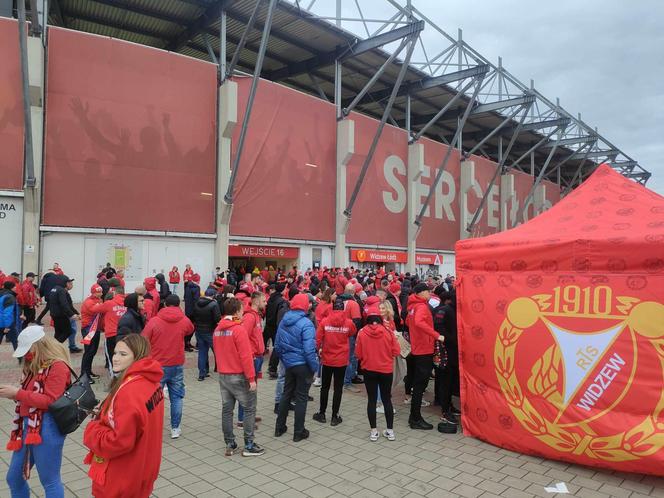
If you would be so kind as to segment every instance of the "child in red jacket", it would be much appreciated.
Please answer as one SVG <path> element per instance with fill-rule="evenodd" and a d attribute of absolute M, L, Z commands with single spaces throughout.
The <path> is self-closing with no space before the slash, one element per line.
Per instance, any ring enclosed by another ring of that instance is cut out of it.
<path fill-rule="evenodd" d="M 162 451 L 162 439 L 164 412 L 163 393 L 160 383 L 162 371 L 159 363 L 150 358 L 150 343 L 139 334 L 129 334 L 117 343 L 113 359 L 113 370 L 116 375 L 108 395 L 101 405 L 98 413 L 85 429 L 83 441 L 90 451 L 83 462 L 91 465 L 88 475 L 92 478 L 92 495 L 97 498 L 149 498 L 159 473 Z"/>
<path fill-rule="evenodd" d="M 367 311 L 367 325 L 361 329 L 358 335 L 355 347 L 355 353 L 363 369 L 365 385 L 368 397 L 367 413 L 371 429 L 370 436 L 370 441 L 377 441 L 379 437 L 376 422 L 376 411 L 378 388 L 382 398 L 387 426 L 383 433 L 384 437 L 391 441 L 395 441 L 395 435 L 393 429 L 393 420 L 394 416 L 391 398 L 391 392 L 393 377 L 393 359 L 400 354 L 400 347 L 395 335 L 384 326 L 379 306 L 373 305 Z"/>

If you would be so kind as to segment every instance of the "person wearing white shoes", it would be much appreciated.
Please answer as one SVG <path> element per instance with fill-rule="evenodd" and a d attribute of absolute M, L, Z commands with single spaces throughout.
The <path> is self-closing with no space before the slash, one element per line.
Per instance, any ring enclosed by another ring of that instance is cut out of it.
<path fill-rule="evenodd" d="M 383 403 L 387 428 L 383 433 L 384 437 L 391 441 L 395 440 L 393 425 L 394 414 L 391 398 L 394 358 L 400 354 L 400 347 L 395 335 L 384 326 L 380 310 L 377 305 L 371 305 L 367 311 L 367 325 L 360 330 L 356 341 L 355 352 L 364 374 L 365 386 L 368 398 L 367 407 L 367 414 L 371 430 L 369 437 L 371 441 L 378 441 L 380 434 L 377 429 L 376 412 L 377 398 L 379 389 Z"/>

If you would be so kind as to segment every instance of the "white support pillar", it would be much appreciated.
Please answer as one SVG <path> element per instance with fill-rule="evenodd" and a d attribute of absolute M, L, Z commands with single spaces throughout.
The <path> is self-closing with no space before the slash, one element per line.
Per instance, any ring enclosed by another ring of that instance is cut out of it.
<path fill-rule="evenodd" d="M 501 183 L 500 192 L 500 230 L 502 231 L 510 229 L 513 225 L 512 220 L 512 214 L 515 202 L 515 197 L 514 176 L 511 174 L 506 174 L 501 176 L 500 183 Z"/>
<path fill-rule="evenodd" d="M 547 206 L 546 195 L 546 184 L 541 183 L 534 189 L 533 199 L 533 203 L 534 217 L 542 213 L 551 206 Z"/>
<path fill-rule="evenodd" d="M 465 239 L 469 238 L 473 235 L 466 230 L 473 218 L 475 213 L 469 211 L 469 196 L 474 196 L 480 201 L 484 195 L 481 188 L 475 177 L 475 163 L 469 160 L 460 162 L 460 193 L 459 197 L 460 207 L 460 239 Z M 483 215 L 484 209 L 479 215 L 476 225 L 481 223 L 481 218 Z"/>
<path fill-rule="evenodd" d="M 355 140 L 354 120 L 350 119 L 344 119 L 337 122 L 337 140 L 336 144 L 337 148 L 336 153 L 337 164 L 336 171 L 336 226 L 335 249 L 334 261 L 336 267 L 343 268 L 348 266 L 348 252 L 346 246 L 346 236 L 350 223 L 350 219 L 344 215 L 347 200 L 346 192 L 347 188 L 346 171 L 347 166 L 355 152 Z"/>
<path fill-rule="evenodd" d="M 420 178 L 424 170 L 424 146 L 420 143 L 413 143 L 408 145 L 407 186 L 407 199 L 408 227 L 407 231 L 408 251 L 408 258 L 406 267 L 406 271 L 414 274 L 416 270 L 416 254 L 417 240 L 421 227 L 414 224 L 421 208 L 420 185 Z"/>
<path fill-rule="evenodd" d="M 27 42 L 29 81 L 29 91 L 31 118 L 31 125 L 34 163 L 35 187 L 24 187 L 23 214 L 23 238 L 22 261 L 22 274 L 29 272 L 39 273 L 40 249 L 40 234 L 42 187 L 43 153 L 44 81 L 44 49 L 41 38 L 28 36 Z"/>
<path fill-rule="evenodd" d="M 214 256 L 215 264 L 225 271 L 229 266 L 229 252 L 228 248 L 230 235 L 230 223 L 233 205 L 225 203 L 224 196 L 229 184 L 231 169 L 231 162 L 232 136 L 237 122 L 237 83 L 228 79 L 218 88 L 218 137 L 217 172 L 217 217 L 215 252 Z"/>

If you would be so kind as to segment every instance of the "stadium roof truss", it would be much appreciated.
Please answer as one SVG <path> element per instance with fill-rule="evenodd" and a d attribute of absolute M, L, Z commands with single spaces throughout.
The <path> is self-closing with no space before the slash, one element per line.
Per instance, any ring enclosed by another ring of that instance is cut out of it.
<path fill-rule="evenodd" d="M 381 121 L 344 214 L 349 215 L 385 123 L 408 130 L 411 144 L 426 136 L 453 146 L 465 156 L 478 153 L 499 163 L 492 183 L 504 172 L 519 169 L 536 177 L 529 198 L 541 180 L 556 181 L 566 193 L 577 185 L 604 161 L 624 175 L 644 185 L 652 174 L 581 119 L 538 92 L 532 80 L 525 85 L 505 68 L 500 57 L 495 65 L 466 43 L 461 30 L 452 37 L 417 8 L 415 0 L 374 0 L 382 7 L 367 15 L 360 0 L 28 0 L 33 32 L 38 32 L 42 12 L 48 11 L 48 24 L 110 36 L 211 61 L 219 66 L 219 83 L 236 73 L 254 74 L 235 162 L 239 160 L 259 77 L 267 78 L 335 103 L 338 121 L 357 110 Z M 449 160 L 452 146 L 440 162 L 438 173 L 416 222 L 418 224 Z M 0 0 L 0 12 L 5 7 L 24 0 Z M 224 200 L 232 204 L 233 179 Z"/>

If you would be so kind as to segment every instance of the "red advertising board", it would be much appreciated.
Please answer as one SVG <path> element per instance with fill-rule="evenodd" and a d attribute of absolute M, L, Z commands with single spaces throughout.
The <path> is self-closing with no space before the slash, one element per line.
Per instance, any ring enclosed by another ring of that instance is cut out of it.
<path fill-rule="evenodd" d="M 480 156 L 473 156 L 471 158 L 475 165 L 475 179 L 478 185 L 478 188 L 471 188 L 467 194 L 468 198 L 468 209 L 471 214 L 475 212 L 479 207 L 481 201 L 495 173 L 497 166 L 495 162 Z M 482 236 L 498 232 L 500 225 L 500 179 L 498 178 L 493 186 L 487 202 L 475 226 L 474 236 Z"/>
<path fill-rule="evenodd" d="M 261 80 L 257 91 L 246 140 L 236 180 L 234 206 L 230 229 L 232 235 L 263 236 L 308 240 L 332 241 L 335 237 L 336 131 L 335 111 L 333 105 L 276 83 Z M 242 121 L 251 79 L 238 77 L 238 123 Z M 235 152 L 241 126 L 237 124 L 233 140 Z"/>
<path fill-rule="evenodd" d="M 21 78 L 18 39 L 18 26 L 15 20 L 0 17 L 0 173 L 0 189 L 18 190 L 22 189 L 23 183 L 24 124 L 22 100 Z"/>
<path fill-rule="evenodd" d="M 229 256 L 232 257 L 255 258 L 271 258 L 294 259 L 299 258 L 299 248 L 293 247 L 265 246 L 243 245 L 229 245 Z"/>
<path fill-rule="evenodd" d="M 416 253 L 416 264 L 427 265 L 443 265 L 443 256 L 436 254 L 420 253 Z"/>
<path fill-rule="evenodd" d="M 216 141 L 215 119 L 216 109 L 216 66 L 177 54 L 109 38 L 50 27 L 49 33 L 43 223 L 49 225 L 197 232 L 215 232 Z"/>
<path fill-rule="evenodd" d="M 360 244 L 393 245 L 406 246 L 407 216 L 405 206 L 407 150 L 407 131 L 387 125 L 384 129 L 353 209 L 351 221 L 347 235 L 347 241 Z M 376 120 L 353 112 L 349 118 L 355 120 L 355 153 L 347 167 L 347 198 L 350 198 L 378 125 Z M 329 137 L 334 142 L 334 134 Z"/>
<path fill-rule="evenodd" d="M 377 250 L 363 249 L 350 249 L 350 260 L 358 262 L 395 263 L 406 263 L 408 259 L 406 252 L 400 251 Z M 443 256 L 435 254 L 423 253 L 416 253 L 416 264 L 427 265 L 438 265 L 442 264 Z"/>

